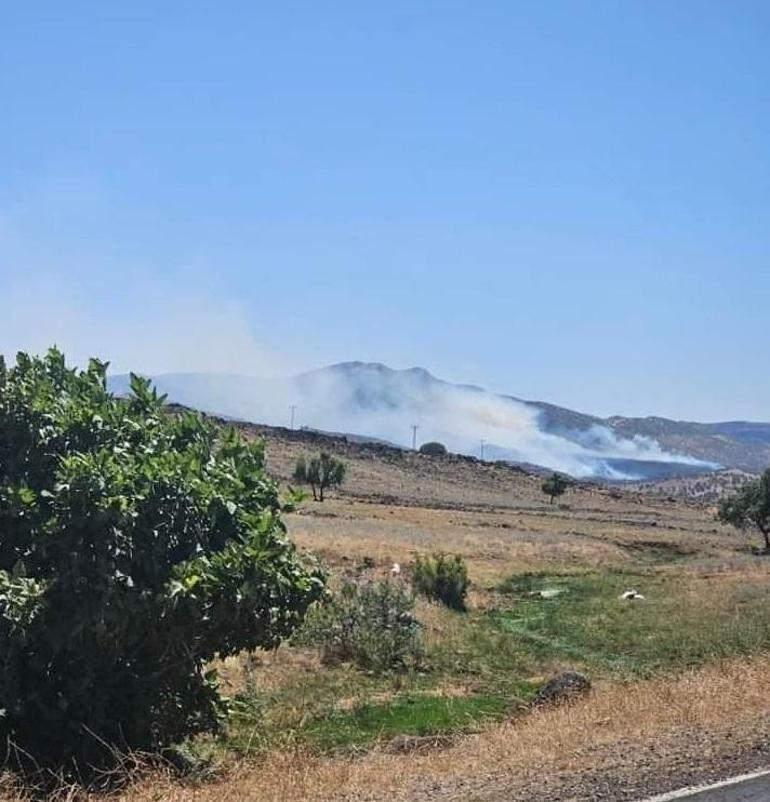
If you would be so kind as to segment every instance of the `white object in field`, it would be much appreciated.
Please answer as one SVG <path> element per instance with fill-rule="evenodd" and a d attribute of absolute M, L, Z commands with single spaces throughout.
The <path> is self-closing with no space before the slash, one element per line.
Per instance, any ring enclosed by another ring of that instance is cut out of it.
<path fill-rule="evenodd" d="M 639 601 L 644 600 L 645 597 L 636 590 L 628 590 L 620 595 L 619 599 L 627 601 Z"/>
<path fill-rule="evenodd" d="M 391 576 L 399 576 L 401 573 L 401 568 L 399 563 L 393 563 L 393 564 L 390 569 L 390 572 Z"/>
<path fill-rule="evenodd" d="M 531 598 L 538 598 L 549 599 L 554 598 L 564 593 L 566 589 L 560 588 L 546 588 L 544 589 L 530 592 L 525 595 Z"/>

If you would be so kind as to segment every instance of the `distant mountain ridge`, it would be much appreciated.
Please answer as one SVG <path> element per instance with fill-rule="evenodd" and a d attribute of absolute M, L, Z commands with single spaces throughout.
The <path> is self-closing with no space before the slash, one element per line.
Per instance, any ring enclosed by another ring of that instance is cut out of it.
<path fill-rule="evenodd" d="M 579 476 L 643 480 L 689 475 L 720 467 L 756 472 L 770 465 L 770 424 L 736 421 L 708 424 L 653 417 L 637 418 L 618 416 L 602 418 L 547 403 L 490 393 L 479 386 L 449 383 L 418 367 L 398 371 L 379 363 L 343 362 L 283 380 L 212 374 L 164 374 L 152 377 L 159 390 L 169 395 L 169 400 L 220 415 L 274 425 L 288 425 L 293 405 L 297 426 L 355 434 L 411 447 L 413 425 L 418 427 L 417 441 L 439 440 L 458 453 L 479 454 L 483 446 L 485 458 L 535 464 Z M 112 391 L 125 392 L 129 384 L 127 375 L 109 377 Z"/>
<path fill-rule="evenodd" d="M 611 416 L 607 418 L 600 418 L 542 402 L 528 401 L 542 410 L 544 427 L 549 431 L 563 433 L 566 437 L 571 432 L 587 429 L 597 424 L 608 427 L 621 437 L 645 437 L 653 439 L 668 450 L 686 454 L 708 462 L 715 462 L 725 467 L 752 472 L 758 472 L 770 466 L 770 423 L 739 421 L 707 423 L 674 420 L 656 416 L 639 417 Z"/>

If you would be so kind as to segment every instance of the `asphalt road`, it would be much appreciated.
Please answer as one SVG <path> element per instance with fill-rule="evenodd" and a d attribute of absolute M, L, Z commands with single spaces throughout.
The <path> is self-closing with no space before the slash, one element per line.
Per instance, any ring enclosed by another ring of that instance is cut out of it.
<path fill-rule="evenodd" d="M 763 775 L 741 780 L 734 782 L 729 782 L 700 790 L 678 792 L 664 795 L 647 800 L 645 802 L 674 802 L 679 799 L 683 802 L 770 802 L 770 774 Z"/>

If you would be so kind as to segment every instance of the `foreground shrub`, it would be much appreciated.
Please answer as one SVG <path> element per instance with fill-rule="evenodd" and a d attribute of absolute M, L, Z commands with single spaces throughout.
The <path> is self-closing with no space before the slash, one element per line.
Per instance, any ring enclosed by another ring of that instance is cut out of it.
<path fill-rule="evenodd" d="M 413 583 L 416 590 L 430 599 L 441 602 L 451 609 L 462 611 L 466 609 L 466 595 L 470 583 L 466 563 L 460 555 L 448 555 L 441 553 L 437 553 L 431 556 L 423 557 L 418 555 L 413 567 Z"/>
<path fill-rule="evenodd" d="M 414 598 L 404 583 L 397 579 L 362 583 L 345 582 L 339 591 L 323 604 L 316 607 L 311 611 L 297 640 L 301 643 L 320 646 L 323 662 L 354 662 L 362 668 L 381 672 L 419 667 L 424 657 L 420 626 L 413 614 Z"/>
<path fill-rule="evenodd" d="M 322 577 L 299 561 L 279 516 L 283 508 L 275 484 L 265 476 L 262 444 L 244 442 L 232 429 L 224 433 L 191 412 L 171 418 L 147 381 L 132 375 L 130 398 L 115 398 L 106 391 L 106 364 L 93 360 L 83 373 L 66 368 L 62 354 L 52 349 L 43 360 L 19 354 L 15 368 L 6 370 L 0 359 L 0 736 L 40 764 L 77 763 L 80 769 L 110 762 L 113 748 L 155 751 L 197 732 L 215 730 L 225 709 L 212 672 L 204 671 L 207 661 L 246 649 L 273 647 L 300 624 L 309 605 L 323 594 Z"/>

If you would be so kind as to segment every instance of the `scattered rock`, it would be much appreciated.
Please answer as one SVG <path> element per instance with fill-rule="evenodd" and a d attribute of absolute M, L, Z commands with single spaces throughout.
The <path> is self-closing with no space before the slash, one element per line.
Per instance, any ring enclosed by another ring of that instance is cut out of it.
<path fill-rule="evenodd" d="M 619 600 L 626 601 L 642 601 L 646 597 L 634 589 L 626 591 L 619 596 Z"/>
<path fill-rule="evenodd" d="M 590 679 L 586 675 L 573 671 L 566 671 L 553 678 L 540 688 L 533 701 L 535 706 L 560 704 L 585 695 L 590 691 L 591 685 Z"/>

